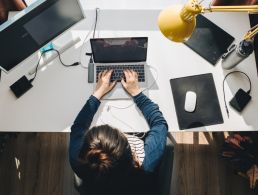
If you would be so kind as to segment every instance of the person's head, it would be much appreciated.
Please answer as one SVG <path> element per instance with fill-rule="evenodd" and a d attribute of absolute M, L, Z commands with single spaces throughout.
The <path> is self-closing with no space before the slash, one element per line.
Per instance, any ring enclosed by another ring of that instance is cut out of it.
<path fill-rule="evenodd" d="M 131 151 L 130 146 L 126 137 L 123 133 L 118 130 L 107 125 L 103 125 L 94 127 L 86 133 L 84 138 L 82 147 L 79 155 L 79 159 L 82 163 L 87 171 L 86 175 L 91 175 L 93 180 L 99 181 L 103 180 L 118 179 L 125 176 L 135 165 Z"/>

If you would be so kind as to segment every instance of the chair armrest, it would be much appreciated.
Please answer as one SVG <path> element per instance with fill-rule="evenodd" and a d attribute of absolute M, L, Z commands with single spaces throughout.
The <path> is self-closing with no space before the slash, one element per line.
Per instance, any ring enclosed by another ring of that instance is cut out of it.
<path fill-rule="evenodd" d="M 82 190 L 82 186 L 83 182 L 81 178 L 79 178 L 74 172 L 74 186 L 78 193 L 79 191 L 79 194 Z"/>

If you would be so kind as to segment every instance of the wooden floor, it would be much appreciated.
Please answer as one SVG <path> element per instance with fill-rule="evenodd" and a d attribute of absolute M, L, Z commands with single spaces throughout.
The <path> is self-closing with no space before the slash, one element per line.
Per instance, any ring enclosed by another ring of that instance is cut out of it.
<path fill-rule="evenodd" d="M 61 133 L 20 133 L 16 139 L 14 138 L 9 141 L 4 151 L 0 156 L 0 195 L 77 195 L 73 187 L 73 173 L 69 166 L 67 149 L 69 138 L 69 134 Z M 219 159 L 218 152 L 223 139 L 224 133 L 185 133 L 172 133 L 173 140 L 176 144 L 175 151 L 174 169 L 172 179 L 172 188 L 171 195 L 253 195 L 258 194 L 249 190 L 248 181 L 240 176 L 234 174 L 232 169 L 227 164 L 224 160 Z"/>
<path fill-rule="evenodd" d="M 68 161 L 68 134 L 60 133 L 20 133 L 17 138 L 10 141 L 7 146 L 4 153 L 0 155 L 0 195 L 71 195 L 76 194 L 73 185 L 73 174 Z"/>
<path fill-rule="evenodd" d="M 224 133 L 201 133 L 185 132 L 183 133 L 173 133 L 174 142 L 177 142 L 175 153 L 174 167 L 172 179 L 172 186 L 173 186 L 171 195 L 242 195 L 257 195 L 258 192 L 254 192 L 249 189 L 249 184 L 248 180 L 237 175 L 234 172 L 227 162 L 219 158 L 219 151 L 224 138 Z"/>

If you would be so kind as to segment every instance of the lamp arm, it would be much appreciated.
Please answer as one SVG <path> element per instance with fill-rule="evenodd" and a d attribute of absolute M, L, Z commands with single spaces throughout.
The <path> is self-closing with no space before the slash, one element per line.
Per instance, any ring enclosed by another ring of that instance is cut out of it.
<path fill-rule="evenodd" d="M 258 32 L 258 24 L 256 25 L 249 30 L 244 36 L 244 40 L 250 40 L 254 38 L 254 37 Z"/>
<path fill-rule="evenodd" d="M 202 13 L 213 12 L 253 12 L 251 13 L 256 12 L 258 12 L 258 5 L 251 5 L 247 6 L 212 6 L 205 8 L 205 6 L 202 10 Z"/>

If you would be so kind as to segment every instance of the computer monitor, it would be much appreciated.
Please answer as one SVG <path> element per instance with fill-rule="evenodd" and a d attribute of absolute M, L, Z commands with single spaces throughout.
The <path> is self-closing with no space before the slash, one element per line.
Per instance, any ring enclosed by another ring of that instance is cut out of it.
<path fill-rule="evenodd" d="M 73 25 L 78 22 L 84 18 L 84 16 L 79 0 L 38 0 L 32 5 L 28 7 L 16 16 L 0 26 L 0 69 L 7 73 L 15 67 L 15 66 L 35 52 L 69 28 Z"/>

